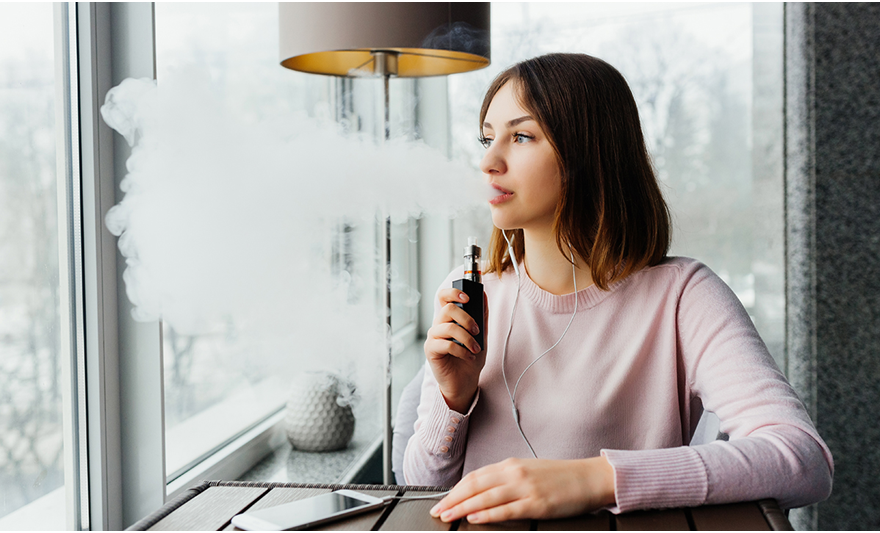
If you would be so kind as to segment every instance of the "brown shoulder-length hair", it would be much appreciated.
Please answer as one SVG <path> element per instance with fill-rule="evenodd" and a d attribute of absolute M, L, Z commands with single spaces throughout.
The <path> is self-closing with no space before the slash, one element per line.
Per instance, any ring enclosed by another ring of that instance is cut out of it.
<path fill-rule="evenodd" d="M 539 123 L 556 153 L 562 179 L 562 193 L 555 215 L 554 230 L 558 247 L 568 258 L 568 246 L 588 263 L 595 285 L 606 291 L 609 285 L 645 267 L 656 265 L 666 256 L 671 240 L 670 214 L 663 197 L 645 145 L 636 104 L 624 77 L 608 63 L 589 55 L 556 53 L 533 58 L 514 65 L 496 77 L 484 98 L 480 115 L 480 132 L 492 99 L 505 83 L 512 83 L 519 102 Z M 494 227 L 489 249 L 487 271 L 501 273 L 512 266 L 507 244 L 499 228 Z M 513 242 L 516 261 L 521 262 L 525 253 L 523 231 L 517 228 Z"/>

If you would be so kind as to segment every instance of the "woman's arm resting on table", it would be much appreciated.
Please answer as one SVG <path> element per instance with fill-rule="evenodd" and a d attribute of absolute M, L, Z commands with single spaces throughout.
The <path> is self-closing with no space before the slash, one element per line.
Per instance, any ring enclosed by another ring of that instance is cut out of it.
<path fill-rule="evenodd" d="M 592 511 L 614 504 L 614 473 L 610 464 L 602 457 L 575 460 L 510 459 L 475 470 L 463 478 L 444 499 L 431 510 L 432 515 L 448 522 L 465 517 L 472 523 L 482 523 L 527 518 L 546 519 L 570 516 Z"/>
<path fill-rule="evenodd" d="M 677 328 L 680 354 L 688 386 L 685 398 L 699 397 L 705 410 L 715 413 L 721 421 L 721 431 L 729 435 L 729 441 L 715 441 L 707 444 L 649 450 L 601 450 L 615 470 L 616 506 L 610 509 L 614 513 L 650 508 L 685 507 L 775 498 L 782 508 L 798 507 L 823 500 L 830 494 L 834 462 L 826 444 L 822 441 L 797 395 L 775 363 L 746 311 L 732 290 L 705 265 L 693 261 L 684 265 L 681 272 L 682 289 L 678 304 Z"/>
<path fill-rule="evenodd" d="M 684 287 L 680 299 L 678 313 L 678 327 L 681 354 L 692 395 L 700 397 L 704 408 L 716 414 L 721 421 L 721 429 L 731 439 L 693 447 L 705 466 L 707 487 L 705 503 L 710 504 L 773 498 L 784 508 L 801 506 L 823 500 L 830 494 L 833 472 L 833 460 L 830 451 L 817 432 L 803 404 L 774 361 L 747 312 L 731 289 L 705 266 L 694 263 L 683 272 Z M 618 502 L 623 508 L 627 498 L 618 478 Z M 613 457 L 609 460 L 618 468 Z"/>

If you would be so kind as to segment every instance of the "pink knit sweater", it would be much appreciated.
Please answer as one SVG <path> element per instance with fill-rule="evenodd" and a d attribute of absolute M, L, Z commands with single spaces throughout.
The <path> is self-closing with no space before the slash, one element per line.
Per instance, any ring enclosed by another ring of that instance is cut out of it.
<path fill-rule="evenodd" d="M 775 498 L 784 509 L 824 500 L 830 494 L 833 471 L 832 456 L 790 385 L 777 367 L 737 297 L 707 266 L 689 258 L 670 258 L 612 285 L 607 293 L 594 286 L 558 297 L 536 286 L 521 267 L 522 285 L 508 347 L 506 370 L 511 389 L 527 365 L 560 338 L 578 300 L 578 313 L 563 341 L 527 372 L 516 396 L 522 428 L 540 459 L 579 459 L 604 455 L 614 468 L 617 512 L 648 508 L 675 507 Z M 470 471 L 512 457 L 532 457 L 516 428 L 501 371 L 501 355 L 516 291 L 517 276 L 511 271 L 499 279 L 494 273 L 483 277 L 489 304 L 489 320 L 486 327 L 488 354 L 476 397 L 467 414 L 449 410 L 429 369 L 425 375 L 414 436 L 409 440 L 404 459 L 404 476 L 408 484 L 452 486 Z M 703 409 L 716 413 L 729 440 L 688 446 Z M 448 287 L 463 275 L 460 268 L 452 272 L 441 287 Z"/>

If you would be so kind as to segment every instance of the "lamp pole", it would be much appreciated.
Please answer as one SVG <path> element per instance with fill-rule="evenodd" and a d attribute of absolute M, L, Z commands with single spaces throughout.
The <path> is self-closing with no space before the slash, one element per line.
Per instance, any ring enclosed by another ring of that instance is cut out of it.
<path fill-rule="evenodd" d="M 385 384 L 383 399 L 384 436 L 383 441 L 383 484 L 388 485 L 395 484 L 392 468 L 392 441 L 393 437 L 392 418 L 392 341 L 391 308 L 391 219 L 390 215 L 386 215 L 385 222 L 385 297 L 386 331 Z M 391 75 L 397 74 L 397 53 L 388 51 L 373 51 L 374 74 L 382 75 L 383 79 L 384 123 L 384 143 L 390 139 L 390 111 L 389 82 Z"/>

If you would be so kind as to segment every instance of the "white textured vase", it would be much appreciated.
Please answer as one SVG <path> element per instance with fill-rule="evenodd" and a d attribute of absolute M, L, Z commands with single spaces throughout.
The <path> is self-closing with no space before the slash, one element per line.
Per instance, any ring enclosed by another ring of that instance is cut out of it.
<path fill-rule="evenodd" d="M 295 449 L 305 451 L 320 452 L 337 450 L 345 448 L 351 439 L 354 431 L 355 421 L 351 407 L 348 403 L 340 400 L 350 398 L 353 388 L 349 383 L 343 381 L 337 376 L 328 372 L 305 372 L 296 381 L 287 405 L 285 420 L 288 438 Z"/>

